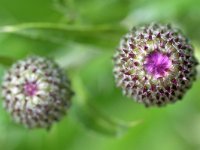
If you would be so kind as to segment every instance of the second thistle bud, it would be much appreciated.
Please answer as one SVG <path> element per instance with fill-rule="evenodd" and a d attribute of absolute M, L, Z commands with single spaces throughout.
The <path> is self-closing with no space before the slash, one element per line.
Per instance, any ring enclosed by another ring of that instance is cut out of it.
<path fill-rule="evenodd" d="M 2 93 L 4 101 L 4 106 L 11 115 L 15 121 L 24 125 L 29 128 L 34 128 L 39 127 L 44 128 L 48 128 L 56 121 L 60 120 L 62 116 L 66 113 L 68 107 L 69 107 L 72 94 L 70 83 L 66 77 L 63 72 L 52 60 L 41 57 L 30 57 L 23 60 L 19 61 L 13 65 L 5 75 L 4 80 L 2 84 Z"/>
<path fill-rule="evenodd" d="M 194 51 L 191 45 L 186 38 L 180 31 L 175 28 L 173 28 L 169 25 L 150 24 L 148 25 L 134 28 L 121 40 L 120 45 L 114 57 L 114 73 L 117 85 L 123 89 L 123 93 L 131 97 L 137 101 L 146 105 L 147 106 L 156 105 L 160 106 L 168 103 L 177 101 L 177 100 L 182 98 L 185 93 L 191 86 L 195 78 L 197 61 L 194 56 Z"/>

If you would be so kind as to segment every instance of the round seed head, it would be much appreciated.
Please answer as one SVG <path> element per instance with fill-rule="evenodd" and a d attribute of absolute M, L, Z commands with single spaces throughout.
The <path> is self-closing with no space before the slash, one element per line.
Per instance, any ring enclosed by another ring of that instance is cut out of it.
<path fill-rule="evenodd" d="M 6 110 L 10 113 L 12 117 L 16 122 L 20 123 L 29 128 L 35 128 L 39 127 L 44 128 L 48 128 L 56 121 L 60 120 L 63 115 L 65 115 L 66 111 L 70 104 L 70 100 L 73 93 L 70 87 L 70 83 L 63 72 L 56 63 L 49 59 L 41 57 L 33 56 L 19 61 L 12 66 L 7 72 L 4 77 L 2 85 L 2 95 L 4 100 L 3 104 Z"/>
<path fill-rule="evenodd" d="M 158 105 L 156 106 L 161 106 L 171 102 L 174 102 L 182 98 L 185 93 L 191 86 L 194 80 L 195 81 L 197 60 L 194 56 L 194 51 L 191 45 L 186 37 L 177 29 L 173 28 L 169 25 L 153 24 L 147 25 L 133 28 L 132 30 L 123 37 L 117 50 L 114 56 L 114 75 L 116 80 L 117 86 L 122 88 L 124 94 L 147 106 Z"/>

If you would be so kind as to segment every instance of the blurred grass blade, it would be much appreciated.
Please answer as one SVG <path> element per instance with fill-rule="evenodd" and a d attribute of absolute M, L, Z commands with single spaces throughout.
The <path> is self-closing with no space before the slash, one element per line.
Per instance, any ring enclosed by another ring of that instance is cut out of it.
<path fill-rule="evenodd" d="M 35 40 L 42 40 L 54 43 L 59 43 L 57 44 L 65 43 L 68 41 L 73 41 L 83 43 L 92 44 L 98 46 L 116 46 L 116 45 L 122 34 L 127 30 L 120 26 L 72 26 L 63 24 L 49 23 L 23 23 L 25 24 L 13 25 L 8 25 L 0 27 L 0 33 L 14 34 Z"/>
<path fill-rule="evenodd" d="M 66 46 L 51 54 L 51 57 L 56 59 L 56 61 L 59 65 L 61 67 L 65 69 L 73 69 L 78 68 L 82 66 L 82 67 L 87 63 L 92 60 L 97 58 L 97 57 L 101 56 L 102 52 L 97 48 L 96 47 L 82 44 L 78 44 L 73 42 L 74 43 L 67 43 L 67 45 Z M 71 51 L 66 51 L 66 49 L 68 49 Z"/>
<path fill-rule="evenodd" d="M 87 92 L 84 90 L 83 83 L 82 83 L 80 78 L 78 76 L 73 79 L 75 79 L 73 83 L 76 90 L 76 94 L 74 102 L 72 108 L 72 116 L 74 116 L 74 118 L 88 129 L 105 135 L 116 136 L 121 136 L 129 129 L 133 127 L 139 123 L 138 121 L 129 122 L 125 122 L 121 120 L 114 118 L 106 114 L 105 114 L 95 106 L 96 105 L 92 103 L 92 100 L 88 100 Z"/>

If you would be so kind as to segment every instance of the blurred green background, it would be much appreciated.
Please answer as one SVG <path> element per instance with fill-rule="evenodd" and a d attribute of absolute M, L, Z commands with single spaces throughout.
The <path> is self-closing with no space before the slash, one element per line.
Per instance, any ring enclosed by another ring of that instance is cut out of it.
<path fill-rule="evenodd" d="M 170 23 L 182 29 L 188 36 L 194 45 L 197 56 L 200 49 L 200 30 L 199 26 L 200 22 L 200 0 L 170 0 L 166 1 L 154 0 L 0 0 L 0 79 L 2 80 L 3 72 L 9 67 L 12 62 L 30 55 L 37 55 L 51 57 L 55 59 L 66 71 L 72 82 L 73 90 L 77 93 L 73 99 L 73 104 L 69 111 L 67 116 L 53 126 L 49 132 L 44 129 L 27 130 L 20 125 L 16 125 L 2 107 L 0 107 L 0 150 L 111 150 L 180 150 L 200 150 L 200 80 L 196 81 L 191 89 L 187 93 L 181 102 L 161 108 L 146 108 L 123 96 L 120 90 L 115 87 L 114 79 L 112 73 L 112 56 L 117 46 L 121 36 L 129 30 L 132 26 L 143 23 L 156 22 Z M 139 123 L 134 126 L 129 126 L 131 122 Z"/>

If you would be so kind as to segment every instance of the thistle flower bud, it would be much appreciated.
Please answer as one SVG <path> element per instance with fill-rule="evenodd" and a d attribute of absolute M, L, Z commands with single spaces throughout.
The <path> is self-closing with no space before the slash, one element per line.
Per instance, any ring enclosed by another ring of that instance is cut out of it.
<path fill-rule="evenodd" d="M 3 104 L 6 109 L 11 115 L 15 121 L 24 125 L 29 128 L 35 128 L 39 127 L 44 128 L 48 128 L 56 121 L 60 120 L 63 115 L 65 115 L 66 111 L 70 104 L 70 99 L 72 95 L 72 92 L 70 88 L 70 83 L 62 71 L 57 65 L 56 63 L 49 59 L 44 58 L 35 56 L 34 57 L 30 57 L 23 60 L 19 61 L 13 65 L 5 75 L 2 85 L 2 95 L 4 100 Z"/>
<path fill-rule="evenodd" d="M 195 78 L 197 61 L 194 56 L 194 52 L 192 47 L 185 36 L 177 29 L 173 28 L 169 25 L 151 24 L 150 25 L 142 26 L 133 28 L 129 33 L 124 36 L 120 43 L 120 45 L 114 57 L 114 75 L 116 80 L 117 86 L 122 88 L 124 94 L 147 106 L 158 105 L 156 106 L 161 106 L 171 102 L 174 102 L 182 98 L 185 93 L 191 86 Z"/>

